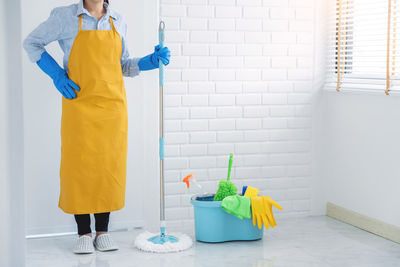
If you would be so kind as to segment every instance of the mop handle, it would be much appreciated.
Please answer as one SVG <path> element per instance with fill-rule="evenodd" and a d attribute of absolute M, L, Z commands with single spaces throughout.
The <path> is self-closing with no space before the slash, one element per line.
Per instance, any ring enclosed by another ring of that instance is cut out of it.
<path fill-rule="evenodd" d="M 164 169 L 164 94 L 163 90 L 164 80 L 164 67 L 163 63 L 159 60 L 159 125 L 159 146 L 160 168 L 160 226 L 161 236 L 164 236 L 165 232 L 165 200 Z M 159 30 L 159 43 L 161 49 L 164 46 L 165 34 L 164 35 L 165 23 L 161 20 L 159 26 L 158 32 Z"/>
<path fill-rule="evenodd" d="M 159 76 L 160 96 L 160 109 L 161 109 L 160 113 L 163 113 L 163 95 L 164 75 L 164 66 L 160 59 L 159 62 Z M 163 119 L 163 115 L 160 119 L 160 130 L 161 130 L 160 134 L 160 138 L 159 151 L 160 159 L 164 159 L 164 138 Z M 164 31 L 165 27 L 165 23 L 162 21 L 160 21 L 159 28 L 159 42 L 160 48 L 164 47 L 165 36 Z"/>
<path fill-rule="evenodd" d="M 164 31 L 165 27 L 165 23 L 162 21 L 160 21 L 159 28 L 159 42 L 160 48 L 162 48 L 164 47 L 165 35 Z M 164 84 L 164 66 L 162 62 L 160 60 L 159 62 L 159 80 L 160 86 L 163 86 Z"/>

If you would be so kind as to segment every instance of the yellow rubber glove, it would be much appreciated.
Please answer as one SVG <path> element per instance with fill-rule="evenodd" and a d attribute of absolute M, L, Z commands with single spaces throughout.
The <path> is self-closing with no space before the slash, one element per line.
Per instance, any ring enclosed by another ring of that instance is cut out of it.
<path fill-rule="evenodd" d="M 261 230 L 263 222 L 267 229 L 269 228 L 269 224 L 267 218 L 267 212 L 265 208 L 267 206 L 264 204 L 264 200 L 262 196 L 254 196 L 256 197 L 251 197 L 251 205 L 253 220 L 253 225 L 255 226 L 257 221 L 258 228 Z"/>
<path fill-rule="evenodd" d="M 268 196 L 263 196 L 264 203 L 267 214 L 268 220 L 271 227 L 275 227 L 277 224 L 275 219 L 273 215 L 272 208 L 272 206 L 275 206 L 277 209 L 282 210 L 282 207 L 271 198 Z"/>
<path fill-rule="evenodd" d="M 249 186 L 248 186 L 245 192 L 244 196 L 249 197 L 249 198 L 254 197 L 258 195 L 259 189 Z"/>
<path fill-rule="evenodd" d="M 260 230 L 262 226 L 263 223 L 267 230 L 268 229 L 270 224 L 272 228 L 273 227 L 277 225 L 277 224 L 272 211 L 272 206 L 274 206 L 279 209 L 281 210 L 283 208 L 268 196 L 254 196 L 256 197 L 251 197 L 251 206 L 253 218 L 253 225 L 255 226 L 257 221 L 257 225 Z"/>

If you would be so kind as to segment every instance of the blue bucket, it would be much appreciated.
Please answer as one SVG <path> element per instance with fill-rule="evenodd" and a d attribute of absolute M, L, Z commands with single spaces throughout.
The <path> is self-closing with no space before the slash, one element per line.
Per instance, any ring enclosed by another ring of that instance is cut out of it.
<path fill-rule="evenodd" d="M 232 215 L 225 212 L 221 207 L 221 201 L 213 201 L 214 194 L 205 194 L 203 195 L 194 195 L 191 199 L 191 203 L 194 207 L 195 234 L 198 241 L 212 243 L 232 241 L 249 241 L 262 239 L 263 235 L 263 228 L 261 229 L 253 225 L 252 219 L 247 219 L 245 218 L 242 220 Z"/>

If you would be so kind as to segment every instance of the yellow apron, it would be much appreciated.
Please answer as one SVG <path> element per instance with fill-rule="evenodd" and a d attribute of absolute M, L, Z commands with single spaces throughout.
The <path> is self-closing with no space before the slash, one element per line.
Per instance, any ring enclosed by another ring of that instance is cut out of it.
<path fill-rule="evenodd" d="M 74 100 L 62 98 L 61 140 L 60 189 L 59 206 L 64 212 L 72 214 L 83 214 L 108 212 L 123 209 L 125 201 L 127 138 L 127 110 L 126 97 L 121 64 L 122 44 L 121 37 L 115 29 L 112 18 L 110 17 L 111 30 L 82 30 L 82 16 L 79 16 L 79 31 L 74 41 L 70 54 L 68 63 L 69 77 L 82 88 Z"/>

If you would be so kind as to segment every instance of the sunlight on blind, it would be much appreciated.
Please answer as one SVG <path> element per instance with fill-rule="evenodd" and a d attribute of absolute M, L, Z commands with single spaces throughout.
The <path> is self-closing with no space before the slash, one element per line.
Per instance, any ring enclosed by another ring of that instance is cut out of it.
<path fill-rule="evenodd" d="M 330 14 L 330 31 L 328 47 L 327 81 L 326 86 L 329 89 L 343 90 L 372 91 L 379 91 L 388 93 L 389 91 L 400 90 L 400 76 L 396 69 L 400 59 L 396 54 L 399 43 L 397 33 L 399 13 L 396 11 L 399 9 L 398 0 L 337 0 L 331 1 Z"/>
<path fill-rule="evenodd" d="M 400 43 L 397 41 L 398 35 L 397 37 L 398 26 L 397 22 L 399 14 L 397 12 L 399 8 L 397 0 L 389 0 L 388 13 L 388 30 L 387 43 L 388 41 L 387 50 L 387 81 L 385 93 L 389 95 L 389 91 L 400 90 L 399 75 L 396 70 L 396 65 L 399 65 L 398 62 L 400 58 L 397 54 L 399 50 L 397 47 Z"/>

